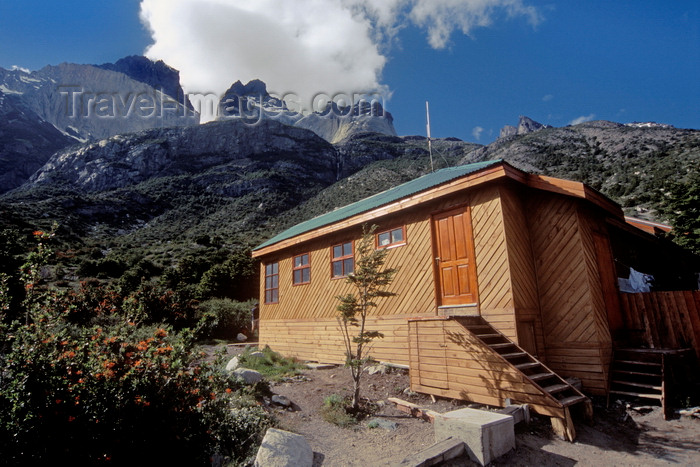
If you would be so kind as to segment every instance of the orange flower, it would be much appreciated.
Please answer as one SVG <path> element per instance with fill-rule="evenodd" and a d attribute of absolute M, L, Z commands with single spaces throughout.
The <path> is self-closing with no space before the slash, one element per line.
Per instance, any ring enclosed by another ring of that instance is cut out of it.
<path fill-rule="evenodd" d="M 167 347 L 161 347 L 156 350 L 156 353 L 159 354 L 164 354 L 169 352 L 173 350 L 174 349 L 170 346 L 165 346 Z"/>
<path fill-rule="evenodd" d="M 150 406 L 150 402 L 143 400 L 144 399 L 140 396 L 136 396 L 135 398 L 135 402 L 138 404 L 140 404 L 146 407 L 149 406 Z"/>
<path fill-rule="evenodd" d="M 167 336 L 167 333 L 164 329 L 160 328 L 159 328 L 154 335 L 157 337 L 162 338 Z"/>
<path fill-rule="evenodd" d="M 33 231 L 33 235 L 36 236 L 40 236 L 44 235 L 44 232 L 40 230 L 35 230 L 37 231 Z"/>
<path fill-rule="evenodd" d="M 231 393 L 232 391 L 232 389 L 230 388 L 226 388 L 225 392 L 227 393 Z"/>

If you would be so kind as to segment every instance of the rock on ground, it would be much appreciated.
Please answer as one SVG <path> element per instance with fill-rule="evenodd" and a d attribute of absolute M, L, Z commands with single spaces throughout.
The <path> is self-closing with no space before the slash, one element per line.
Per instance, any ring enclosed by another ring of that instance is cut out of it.
<path fill-rule="evenodd" d="M 269 428 L 266 433 L 257 454 L 254 465 L 256 467 L 311 467 L 313 464 L 313 451 L 303 436 L 289 432 L 273 428 Z"/>
<path fill-rule="evenodd" d="M 247 384 L 253 384 L 258 382 L 262 380 L 263 378 L 262 374 L 254 370 L 243 368 L 238 368 L 233 371 L 234 376 L 243 380 Z"/>
<path fill-rule="evenodd" d="M 234 357 L 230 359 L 225 368 L 228 372 L 236 370 L 239 366 L 240 362 L 239 363 L 239 359 L 236 355 Z"/>

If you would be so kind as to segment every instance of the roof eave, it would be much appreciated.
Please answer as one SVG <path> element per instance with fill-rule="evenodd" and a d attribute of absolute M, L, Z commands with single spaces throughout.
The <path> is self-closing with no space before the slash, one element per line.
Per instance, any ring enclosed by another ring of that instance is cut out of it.
<path fill-rule="evenodd" d="M 470 187 L 508 176 L 506 168 L 521 172 L 502 162 L 465 176 L 425 190 L 337 222 L 311 230 L 253 251 L 251 255 L 255 258 L 263 256 L 307 241 L 322 236 L 360 225 L 371 220 L 403 210 L 437 198 L 443 197 Z"/>
<path fill-rule="evenodd" d="M 356 226 L 393 213 L 479 185 L 501 179 L 510 179 L 536 189 L 584 199 L 596 205 L 616 218 L 623 219 L 624 214 L 620 206 L 616 203 L 592 188 L 580 182 L 565 180 L 547 176 L 526 173 L 504 161 L 458 178 L 413 194 L 387 204 L 330 224 L 297 235 L 253 251 L 252 256 L 257 258 L 306 242 L 310 240 Z"/>

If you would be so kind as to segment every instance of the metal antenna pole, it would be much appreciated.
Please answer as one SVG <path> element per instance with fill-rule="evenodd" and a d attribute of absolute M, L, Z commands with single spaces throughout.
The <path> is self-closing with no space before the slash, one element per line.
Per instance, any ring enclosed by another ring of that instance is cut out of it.
<path fill-rule="evenodd" d="M 428 147 L 429 151 L 431 168 L 431 172 L 434 172 L 431 141 L 430 119 L 429 110 L 429 104 L 427 100 L 426 103 L 426 107 L 427 133 Z"/>

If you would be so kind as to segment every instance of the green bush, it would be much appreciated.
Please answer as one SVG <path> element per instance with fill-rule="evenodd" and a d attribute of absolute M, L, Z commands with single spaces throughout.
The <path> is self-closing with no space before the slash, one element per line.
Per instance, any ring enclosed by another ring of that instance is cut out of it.
<path fill-rule="evenodd" d="M 78 292 L 66 294 L 47 289 L 40 283 L 40 270 L 50 253 L 40 232 L 41 241 L 22 267 L 22 278 L 26 292 L 23 321 L 0 321 L 0 457 L 2 465 L 42 465 L 50 463 L 74 465 L 211 465 L 210 456 L 217 455 L 234 462 L 250 463 L 263 434 L 272 421 L 251 397 L 251 389 L 244 386 L 224 370 L 223 353 L 212 363 L 202 362 L 202 354 L 196 351 L 192 331 L 179 332 L 168 325 L 140 324 L 134 317 L 154 315 L 141 307 L 162 306 L 151 302 L 165 301 L 165 310 L 177 309 L 177 301 L 173 294 L 162 296 L 160 290 L 146 288 L 124 300 L 115 290 L 86 282 Z M 12 305 L 8 299 L 7 275 L 0 277 L 0 314 L 6 314 Z"/>
<path fill-rule="evenodd" d="M 80 328 L 67 326 L 60 317 L 41 311 L 35 323 L 13 327 L 6 344 L 10 351 L 2 357 L 2 378 L 0 382 L 0 434 L 3 463 L 25 465 L 46 461 L 84 465 L 103 463 L 142 465 L 151 462 L 179 465 L 207 465 L 210 455 L 217 453 L 242 460 L 250 456 L 263 431 L 270 423 L 262 409 L 248 403 L 241 386 L 222 370 L 223 361 L 214 364 L 196 363 L 199 358 L 188 336 L 157 326 L 140 327 L 123 324 L 107 327 Z"/>
<path fill-rule="evenodd" d="M 256 290 L 255 270 L 252 259 L 249 254 L 245 252 L 238 251 L 231 254 L 225 261 L 214 264 L 202 275 L 198 285 L 198 298 L 203 299 L 214 297 L 237 299 L 241 299 L 250 298 L 250 290 Z"/>
<path fill-rule="evenodd" d="M 249 348 L 238 357 L 242 367 L 255 370 L 263 374 L 269 380 L 278 380 L 284 377 L 299 374 L 305 366 L 294 358 L 287 358 L 266 346 L 260 351 L 255 348 Z M 256 356 L 257 352 L 261 352 L 263 356 Z"/>
<path fill-rule="evenodd" d="M 244 302 L 239 302 L 226 298 L 214 298 L 199 303 L 197 314 L 199 320 L 198 331 L 198 337 L 203 339 L 210 338 L 216 338 L 232 340 L 239 332 L 243 332 L 249 336 L 251 326 L 252 310 L 255 304 L 255 300 L 251 300 Z"/>

